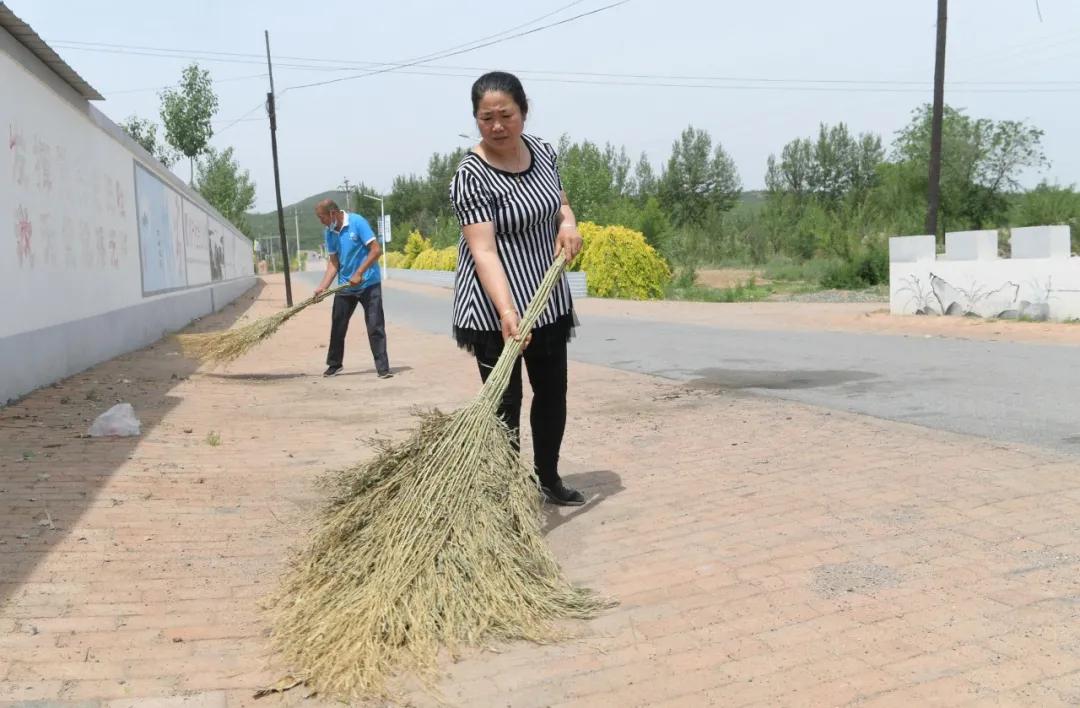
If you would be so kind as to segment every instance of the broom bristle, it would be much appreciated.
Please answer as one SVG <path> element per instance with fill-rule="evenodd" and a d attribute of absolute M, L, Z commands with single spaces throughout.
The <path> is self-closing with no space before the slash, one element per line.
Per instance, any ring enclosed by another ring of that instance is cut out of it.
<path fill-rule="evenodd" d="M 394 445 L 382 443 L 374 460 L 331 476 L 332 495 L 318 518 L 310 544 L 295 556 L 272 603 L 274 645 L 310 685 L 325 696 L 346 700 L 388 696 L 388 680 L 398 671 L 414 671 L 431 688 L 440 646 L 455 652 L 462 647 L 515 638 L 546 642 L 563 636 L 554 623 L 563 618 L 589 618 L 615 603 L 568 583 L 542 537 L 538 482 L 511 443 L 509 431 L 495 413 L 520 348 L 509 342 L 478 396 L 468 406 L 453 414 L 430 413 L 422 416 L 420 425 L 405 441 Z M 544 307 L 564 263 L 560 256 L 549 271 L 522 320 L 521 332 L 528 332 Z"/>
<path fill-rule="evenodd" d="M 509 639 L 549 641 L 563 636 L 553 621 L 566 618 L 589 618 L 612 603 L 566 581 L 542 537 L 539 490 L 533 474 L 522 465 L 504 424 L 482 400 L 452 415 L 428 413 L 412 436 L 399 445 L 384 445 L 374 461 L 339 473 L 331 481 L 333 492 L 307 548 L 295 558 L 271 604 L 274 614 L 273 643 L 321 695 L 345 699 L 387 696 L 387 680 L 397 671 L 415 671 L 430 688 L 440 646 L 455 652 L 462 647 Z"/>
<path fill-rule="evenodd" d="M 219 332 L 177 334 L 176 337 L 185 355 L 193 357 L 208 363 L 230 363 L 273 334 L 287 318 L 287 310 L 258 320 L 245 326 Z"/>
<path fill-rule="evenodd" d="M 186 333 L 174 335 L 185 355 L 213 364 L 226 364 L 232 362 L 275 333 L 283 323 L 304 309 L 339 291 L 343 287 L 336 287 L 279 312 L 259 319 L 245 326 L 223 331 L 202 333 Z"/>

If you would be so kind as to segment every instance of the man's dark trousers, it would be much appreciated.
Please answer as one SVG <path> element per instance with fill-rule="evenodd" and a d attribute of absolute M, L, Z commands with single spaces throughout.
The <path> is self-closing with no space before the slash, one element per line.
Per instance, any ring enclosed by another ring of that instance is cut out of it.
<path fill-rule="evenodd" d="M 381 374 L 389 372 L 389 366 L 386 342 L 385 324 L 382 300 L 381 284 L 377 283 L 356 293 L 339 293 L 335 295 L 333 306 L 331 336 L 326 362 L 329 367 L 342 367 L 346 336 L 351 318 L 358 303 L 362 306 L 369 342 L 377 373 Z"/>

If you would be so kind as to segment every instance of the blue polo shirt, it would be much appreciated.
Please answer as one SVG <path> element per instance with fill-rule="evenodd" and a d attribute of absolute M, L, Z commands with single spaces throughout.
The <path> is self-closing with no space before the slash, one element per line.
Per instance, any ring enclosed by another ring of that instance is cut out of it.
<path fill-rule="evenodd" d="M 327 254 L 337 254 L 339 262 L 338 285 L 344 285 L 349 281 L 369 254 L 371 245 L 376 237 L 367 221 L 358 214 L 346 212 L 344 224 L 340 232 L 326 227 L 324 235 Z M 345 291 L 355 293 L 381 282 L 381 275 L 379 264 L 375 261 L 365 272 L 360 285 Z"/>

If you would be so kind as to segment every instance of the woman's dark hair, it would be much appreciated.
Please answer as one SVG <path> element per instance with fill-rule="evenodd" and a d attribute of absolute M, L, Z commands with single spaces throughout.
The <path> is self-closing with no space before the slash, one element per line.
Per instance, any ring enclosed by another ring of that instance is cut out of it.
<path fill-rule="evenodd" d="M 495 71 L 484 74 L 473 83 L 471 91 L 471 97 L 474 117 L 476 115 L 480 101 L 486 93 L 493 91 L 506 93 L 512 98 L 519 108 L 523 117 L 527 116 L 528 110 L 528 102 L 521 82 L 515 75 L 505 72 Z"/>

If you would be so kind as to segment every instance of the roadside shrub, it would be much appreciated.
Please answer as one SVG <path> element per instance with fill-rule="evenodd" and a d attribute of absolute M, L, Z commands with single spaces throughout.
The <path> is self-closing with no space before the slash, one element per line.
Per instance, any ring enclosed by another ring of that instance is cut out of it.
<path fill-rule="evenodd" d="M 400 267 L 405 268 L 411 268 L 413 262 L 421 252 L 432 249 L 432 245 L 430 241 L 422 236 L 419 231 L 414 231 L 409 234 L 404 249 L 405 259 Z"/>
<path fill-rule="evenodd" d="M 820 282 L 822 287 L 832 289 L 861 289 L 888 282 L 889 276 L 889 267 L 887 250 L 875 241 L 861 248 L 852 261 L 837 261 L 825 272 Z"/>
<path fill-rule="evenodd" d="M 436 270 L 451 271 L 455 269 L 457 264 L 457 247 L 448 247 L 441 249 L 424 249 L 419 253 L 410 265 L 411 269 L 418 270 Z"/>
<path fill-rule="evenodd" d="M 622 226 L 599 226 L 590 222 L 580 222 L 579 228 L 584 240 L 583 250 L 571 268 L 587 272 L 589 294 L 594 296 L 636 299 L 661 299 L 664 295 L 665 289 L 671 279 L 671 272 L 667 263 L 652 246 L 647 243 L 642 233 Z"/>

